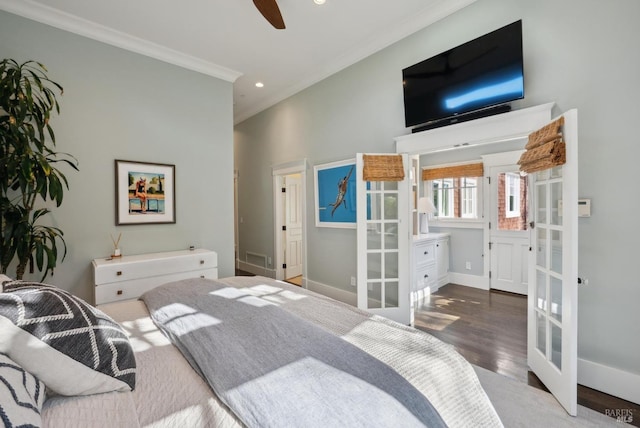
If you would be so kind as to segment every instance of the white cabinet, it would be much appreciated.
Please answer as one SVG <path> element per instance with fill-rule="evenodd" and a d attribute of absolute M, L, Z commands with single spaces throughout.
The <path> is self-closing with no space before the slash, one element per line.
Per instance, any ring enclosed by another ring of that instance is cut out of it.
<path fill-rule="evenodd" d="M 449 235 L 442 233 L 430 233 L 414 236 L 412 246 L 412 267 L 411 292 L 412 302 L 416 302 L 422 299 L 443 285 L 449 282 Z"/>
<path fill-rule="evenodd" d="M 217 264 L 217 253 L 209 250 L 202 249 L 145 254 L 110 258 L 94 259 L 92 263 L 95 289 L 95 304 L 98 305 L 117 301 L 137 298 L 145 292 L 151 289 L 168 282 L 197 277 L 213 279 L 217 279 L 218 275 Z"/>

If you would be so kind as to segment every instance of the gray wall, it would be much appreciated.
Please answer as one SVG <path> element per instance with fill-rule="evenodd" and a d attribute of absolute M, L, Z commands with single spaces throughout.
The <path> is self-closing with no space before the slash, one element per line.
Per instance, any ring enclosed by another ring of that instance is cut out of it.
<path fill-rule="evenodd" d="M 233 145 L 232 84 L 103 44 L 0 11 L 0 58 L 13 58 L 20 62 L 33 59 L 45 64 L 52 79 L 62 84 L 65 90 L 61 100 L 61 115 L 52 118 L 59 151 L 71 153 L 79 160 L 80 173 L 66 169 L 70 187 L 60 208 L 54 210 L 52 222 L 64 231 L 69 250 L 67 257 L 47 281 L 89 300 L 93 300 L 91 260 L 109 255 L 113 248 L 110 237 L 122 232 L 121 249 L 125 255 L 187 248 L 191 244 L 218 251 L 221 275 L 233 275 Z M 115 227 L 114 159 L 176 164 L 177 224 Z"/>
<path fill-rule="evenodd" d="M 353 157 L 356 152 L 394 152 L 393 138 L 404 134 L 401 77 L 402 68 L 518 19 L 523 19 L 526 98 L 517 107 L 526 107 L 556 101 L 559 110 L 579 108 L 579 139 L 580 197 L 592 198 L 592 218 L 579 220 L 579 273 L 589 279 L 589 285 L 579 290 L 579 357 L 639 375 L 640 333 L 636 307 L 640 297 L 636 268 L 638 236 L 634 227 L 640 207 L 634 172 L 640 149 L 637 139 L 637 101 L 640 97 L 637 72 L 640 68 L 640 51 L 637 47 L 640 31 L 636 21 L 640 13 L 640 3 L 635 0 L 616 0 L 609 2 L 594 0 L 539 0 L 479 0 L 473 5 L 321 82 L 235 127 L 236 165 L 240 173 L 239 210 L 245 221 L 240 226 L 240 254 L 248 250 L 274 256 L 270 168 L 275 164 L 306 158 L 313 164 Z M 314 228 L 312 173 L 307 182 L 308 276 L 310 280 L 349 290 L 349 278 L 356 270 L 355 231 Z"/>

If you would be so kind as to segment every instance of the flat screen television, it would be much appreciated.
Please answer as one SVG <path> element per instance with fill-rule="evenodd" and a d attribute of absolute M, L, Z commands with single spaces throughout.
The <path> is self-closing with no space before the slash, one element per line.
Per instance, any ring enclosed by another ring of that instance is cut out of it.
<path fill-rule="evenodd" d="M 403 70 L 405 121 L 407 127 L 423 124 L 441 126 L 460 120 L 474 112 L 488 110 L 487 114 L 492 114 L 488 108 L 507 104 L 512 101 L 524 98 L 523 53 L 522 44 L 522 20 L 515 22 L 409 67 Z"/>

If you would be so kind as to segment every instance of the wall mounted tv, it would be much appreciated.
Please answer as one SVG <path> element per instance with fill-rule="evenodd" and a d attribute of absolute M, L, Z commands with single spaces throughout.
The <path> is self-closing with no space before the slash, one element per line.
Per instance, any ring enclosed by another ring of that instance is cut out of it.
<path fill-rule="evenodd" d="M 520 20 L 418 63 L 403 70 L 405 121 L 407 127 L 424 124 L 419 130 L 445 125 L 480 116 L 498 113 L 510 109 L 508 102 L 524 98 L 523 58 L 522 41 L 522 21 Z M 489 109 L 496 106 L 505 108 Z"/>

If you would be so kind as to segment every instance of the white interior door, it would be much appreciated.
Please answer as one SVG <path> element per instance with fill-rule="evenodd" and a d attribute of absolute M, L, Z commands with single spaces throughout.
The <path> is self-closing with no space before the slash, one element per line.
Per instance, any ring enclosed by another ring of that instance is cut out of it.
<path fill-rule="evenodd" d="M 357 240 L 357 295 L 358 307 L 407 325 L 412 322 L 412 311 L 410 303 L 409 271 L 410 267 L 409 254 L 410 245 L 409 240 L 409 163 L 407 155 L 402 155 L 405 172 L 405 180 L 398 182 L 371 182 L 363 180 L 363 154 L 357 154 L 356 160 Z"/>
<path fill-rule="evenodd" d="M 285 262 L 286 266 L 285 271 L 285 279 L 296 277 L 302 274 L 302 226 L 301 187 L 302 183 L 300 174 L 294 174 L 285 177 L 285 233 Z"/>
<path fill-rule="evenodd" d="M 528 295 L 528 281 L 529 235 L 527 225 L 528 187 L 526 178 L 520 176 L 518 164 L 509 166 L 495 166 L 490 169 L 490 201 L 491 207 L 489 252 L 490 256 L 490 288 L 519 294 Z"/>
<path fill-rule="evenodd" d="M 577 309 L 578 217 L 578 157 L 577 110 L 572 110 L 564 113 L 565 123 L 563 133 L 566 145 L 566 165 L 529 175 L 532 201 L 530 215 L 533 226 L 530 231 L 532 246 L 529 263 L 528 324 L 528 365 L 563 406 L 569 414 L 575 416 L 577 411 Z"/>

